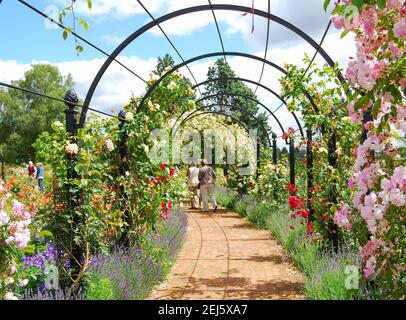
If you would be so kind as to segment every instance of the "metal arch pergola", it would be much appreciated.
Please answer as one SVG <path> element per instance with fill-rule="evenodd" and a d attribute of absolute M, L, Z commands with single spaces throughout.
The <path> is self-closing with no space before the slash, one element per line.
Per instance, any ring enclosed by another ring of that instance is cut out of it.
<path fill-rule="evenodd" d="M 239 110 L 252 117 L 256 116 L 251 113 L 250 113 L 245 109 L 244 108 L 233 105 L 227 104 L 223 104 L 223 106 L 239 109 Z M 274 118 L 276 120 L 282 131 L 284 133 L 285 131 L 282 125 L 277 117 L 265 106 L 264 106 Z M 214 107 L 220 105 L 218 104 L 214 104 L 207 106 L 203 106 L 195 110 L 190 114 L 188 116 L 200 110 Z M 179 121 L 188 111 L 185 111 L 176 119 L 175 124 L 176 125 Z M 209 98 L 215 96 L 220 96 L 220 93 L 219 95 L 215 95 L 206 97 L 199 100 L 198 102 Z M 246 97 L 245 95 L 237 95 L 240 96 Z M 262 105 L 261 103 L 256 100 L 255 101 L 261 104 Z M 227 96 L 227 93 L 223 94 Z"/>
<path fill-rule="evenodd" d="M 178 17 L 192 13 L 208 11 L 224 10 L 228 11 L 247 12 L 267 19 L 279 24 L 293 32 L 299 36 L 308 43 L 316 50 L 316 54 L 320 54 L 331 67 L 334 67 L 334 63 L 331 58 L 318 43 L 313 40 L 310 36 L 294 25 L 283 19 L 270 13 L 255 9 L 254 11 L 251 8 L 242 6 L 225 4 L 210 4 L 208 5 L 203 5 L 185 8 L 174 12 L 169 13 L 159 18 L 154 19 L 149 23 L 137 30 L 120 44 L 108 58 L 99 71 L 90 87 L 86 97 L 83 109 L 78 127 L 82 127 L 86 120 L 87 107 L 89 106 L 94 93 L 99 83 L 105 72 L 117 56 L 131 43 L 140 36 L 156 26 L 160 26 L 161 23 Z M 341 82 L 345 81 L 343 76 L 339 72 L 338 78 Z M 260 58 L 263 62 L 268 60 Z M 222 52 L 221 55 L 225 55 L 226 52 Z M 185 65 L 187 63 L 181 63 Z"/>
<path fill-rule="evenodd" d="M 259 16 L 268 20 L 267 44 L 269 39 L 269 28 L 270 20 L 288 29 L 303 39 L 314 48 L 316 52 L 305 73 L 309 70 L 317 54 L 321 55 L 328 65 L 334 68 L 334 63 L 330 56 L 325 52 L 321 46 L 331 22 L 329 23 L 326 31 L 320 44 L 316 43 L 310 36 L 297 27 L 285 20 L 270 13 L 270 2 L 268 1 L 268 12 L 243 6 L 226 4 L 219 4 L 213 5 L 210 0 L 208 5 L 203 5 L 190 7 L 169 13 L 156 19 L 154 18 L 140 0 L 138 2 L 153 20 L 136 31 L 126 39 L 110 54 L 100 48 L 91 42 L 82 37 L 69 28 L 58 22 L 53 19 L 23 0 L 17 0 L 22 4 L 70 33 L 88 45 L 105 55 L 107 59 L 99 70 L 88 91 L 83 105 L 79 105 L 77 97 L 73 100 L 54 97 L 24 88 L 20 88 L 9 84 L 0 83 L 0 85 L 13 89 L 19 90 L 46 98 L 63 101 L 70 108 L 66 111 L 66 129 L 72 136 L 76 135 L 75 130 L 84 127 L 86 120 L 87 114 L 89 110 L 107 115 L 111 117 L 115 117 L 110 114 L 106 114 L 99 110 L 90 108 L 90 103 L 97 87 L 101 79 L 106 71 L 113 62 L 117 63 L 146 84 L 148 82 L 128 67 L 116 59 L 121 52 L 131 43 L 140 36 L 157 26 L 162 32 L 179 56 L 183 62 L 179 65 L 187 67 L 190 71 L 188 64 L 180 54 L 176 47 L 170 40 L 162 28 L 160 24 L 166 21 L 185 15 L 198 12 L 211 11 L 213 15 L 222 46 L 223 51 L 220 55 L 227 56 L 221 36 L 216 17 L 214 12 L 221 10 L 250 13 L 254 16 Z M 273 65 L 267 58 L 267 49 L 264 58 L 260 58 L 250 55 L 236 52 L 228 55 L 245 56 L 263 62 L 263 67 L 260 79 L 258 83 L 262 80 L 265 64 Z M 72 210 L 73 219 L 80 218 L 75 213 L 75 197 L 78 195 L 71 192 L 69 195 L 69 210 Z M 70 259 L 73 266 L 81 257 L 81 248 L 77 248 L 74 259 Z M 75 106 L 80 106 L 82 110 L 79 122 L 76 122 L 76 115 Z M 303 92 L 317 112 L 317 107 L 308 92 Z M 294 169 L 294 161 L 291 163 L 291 182 L 295 184 Z M 292 139 L 290 146 L 290 159 L 294 158 L 294 144 Z M 219 55 L 217 52 L 199 56 L 202 59 Z M 344 77 L 339 71 L 337 77 L 340 82 L 345 83 Z M 74 174 L 73 170 L 68 168 L 68 177 L 72 178 Z M 155 89 L 150 87 L 148 95 L 144 96 L 143 101 Z M 200 59 L 195 58 L 192 58 L 189 63 Z M 279 71 L 287 75 L 287 71 L 283 72 L 280 67 Z M 194 73 L 190 72 L 193 79 L 195 80 Z M 308 133 L 311 132 L 311 128 L 307 128 Z M 310 176 L 307 183 L 311 183 Z M 73 158 L 68 161 L 76 161 Z M 172 72 L 163 76 L 164 78 Z"/>
<path fill-rule="evenodd" d="M 268 60 L 264 60 L 263 58 L 253 55 L 245 53 L 237 52 L 212 52 L 195 57 L 175 66 L 170 70 L 162 76 L 151 86 L 143 97 L 137 109 L 137 112 L 140 112 L 145 103 L 145 102 L 164 79 L 186 65 L 197 61 L 202 60 L 209 58 L 214 57 L 225 55 L 230 56 L 239 56 L 258 61 L 263 62 L 273 67 L 285 75 L 289 75 L 287 71 L 278 65 Z M 307 91 L 303 90 L 306 97 L 309 101 L 316 112 L 318 112 L 318 109 L 314 101 L 311 96 Z"/>
<path fill-rule="evenodd" d="M 254 98 L 247 95 L 238 93 L 223 92 L 221 93 L 205 96 L 197 100 L 196 103 L 198 103 L 208 99 L 224 96 L 237 97 L 241 97 L 245 99 L 250 100 L 256 103 L 261 106 L 276 120 L 282 131 L 284 133 L 285 131 L 280 121 L 272 111 L 264 104 L 258 100 Z M 300 131 L 302 137 L 304 137 L 303 129 L 301 125 L 299 120 L 294 112 L 291 112 L 298 126 L 298 130 Z"/>
<path fill-rule="evenodd" d="M 223 106 L 228 107 L 234 109 L 234 108 L 242 112 L 248 116 L 254 119 L 254 120 L 260 127 L 263 132 L 266 136 L 268 141 L 267 141 L 270 148 L 272 146 L 270 136 L 269 138 L 269 133 L 266 129 L 261 120 L 260 120 L 253 114 L 241 107 L 235 105 L 231 105 L 223 104 Z M 184 119 L 180 123 L 179 127 L 183 125 L 185 122 L 189 120 L 189 118 L 194 116 L 197 112 L 212 108 L 216 106 L 218 106 L 218 104 L 214 104 L 212 105 L 204 106 L 195 110 Z M 213 111 L 219 111 L 217 110 L 209 110 L 210 112 Z M 223 112 L 227 115 L 229 113 Z"/>

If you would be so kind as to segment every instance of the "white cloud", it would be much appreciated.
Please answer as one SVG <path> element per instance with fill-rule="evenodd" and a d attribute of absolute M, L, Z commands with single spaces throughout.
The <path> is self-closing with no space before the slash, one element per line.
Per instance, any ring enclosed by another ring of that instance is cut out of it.
<path fill-rule="evenodd" d="M 328 14 L 323 11 L 321 0 L 308 0 L 304 1 L 290 0 L 271 0 L 271 13 L 292 23 L 299 28 L 317 39 L 321 34 L 328 21 Z M 267 21 L 259 17 L 255 17 L 255 32 L 251 35 L 251 14 L 243 17 L 240 12 L 217 10 L 215 13 L 221 29 L 224 36 L 240 34 L 246 43 L 256 50 L 262 50 L 265 42 Z M 122 19 L 141 14 L 145 19 L 145 23 L 152 21 L 136 0 L 93 0 L 92 10 L 87 9 L 87 1 L 77 1 L 76 12 L 80 15 L 97 19 Z M 214 23 L 213 17 L 210 11 L 185 15 L 171 20 L 162 24 L 166 33 L 171 36 L 190 35 L 194 32 Z M 170 12 L 189 7 L 208 4 L 207 0 L 144 0 L 143 3 L 146 7 L 156 18 Z M 272 21 L 270 38 L 273 43 L 282 43 L 302 41 L 297 35 Z M 212 4 L 230 4 L 251 7 L 251 0 L 212 0 Z M 254 2 L 257 10 L 268 11 L 268 1 L 263 0 Z M 60 7 L 70 4 L 70 0 L 54 0 Z M 162 36 L 159 28 L 152 28 L 151 33 Z"/>
<path fill-rule="evenodd" d="M 123 36 L 119 36 L 115 34 L 108 34 L 106 35 L 102 35 L 101 38 L 104 42 L 106 42 L 110 44 L 119 45 L 125 38 Z"/>

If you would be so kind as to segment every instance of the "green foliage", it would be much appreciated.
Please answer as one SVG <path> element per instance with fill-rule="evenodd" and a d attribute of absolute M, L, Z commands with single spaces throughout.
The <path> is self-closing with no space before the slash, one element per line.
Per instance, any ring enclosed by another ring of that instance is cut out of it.
<path fill-rule="evenodd" d="M 165 74 L 166 71 L 164 70 L 169 70 L 166 68 L 172 68 L 175 66 L 175 62 L 172 56 L 168 54 L 165 54 L 164 57 L 158 57 L 158 63 L 155 70 L 153 72 L 155 75 L 160 76 L 164 74 Z"/>
<path fill-rule="evenodd" d="M 45 131 L 50 131 L 52 123 L 58 120 L 61 121 L 64 119 L 64 111 L 67 107 L 62 103 L 14 90 L 10 89 L 6 91 L 0 91 L 0 150 L 7 162 L 11 163 L 34 160 L 34 151 L 33 144 L 41 133 Z M 26 72 L 23 79 L 12 82 L 14 85 L 47 94 L 56 97 L 64 97 L 65 93 L 72 87 L 73 83 L 71 76 L 63 77 L 60 73 L 57 67 L 45 64 L 34 64 L 30 70 Z"/>
<path fill-rule="evenodd" d="M 88 273 L 85 282 L 85 300 L 114 300 L 113 289 L 112 283 L 110 279 L 102 277 L 95 273 L 96 274 Z"/>
<path fill-rule="evenodd" d="M 230 106 L 234 106 L 243 108 L 248 112 L 256 116 L 269 132 L 269 127 L 266 120 L 266 114 L 262 112 L 260 114 L 258 105 L 250 99 L 239 96 L 226 95 L 229 94 L 242 94 L 255 99 L 257 98 L 253 91 L 241 81 L 230 81 L 222 80 L 220 81 L 209 82 L 205 87 L 204 97 L 219 94 L 219 96 L 205 100 L 206 105 L 216 105 L 211 109 L 221 111 L 232 111 L 232 115 L 243 122 L 250 128 L 259 128 L 259 126 L 255 119 L 251 116 L 236 109 L 230 108 Z M 223 59 L 218 59 L 213 67 L 209 68 L 207 75 L 207 80 L 230 78 L 234 78 L 237 76 L 228 63 Z M 266 135 L 261 129 L 258 133 L 263 142 Z"/>

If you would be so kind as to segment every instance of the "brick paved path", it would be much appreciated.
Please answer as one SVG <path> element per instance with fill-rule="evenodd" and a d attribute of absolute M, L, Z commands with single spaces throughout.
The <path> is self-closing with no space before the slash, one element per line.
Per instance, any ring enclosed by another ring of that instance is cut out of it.
<path fill-rule="evenodd" d="M 220 209 L 215 213 L 206 214 L 196 211 L 188 211 L 189 225 L 185 243 L 167 280 L 156 288 L 150 299 L 185 300 L 191 300 L 206 299 L 210 300 L 255 299 L 303 299 L 301 291 L 302 278 L 290 261 L 283 249 L 270 235 L 267 231 L 257 230 L 254 225 L 247 220 L 234 213 Z"/>

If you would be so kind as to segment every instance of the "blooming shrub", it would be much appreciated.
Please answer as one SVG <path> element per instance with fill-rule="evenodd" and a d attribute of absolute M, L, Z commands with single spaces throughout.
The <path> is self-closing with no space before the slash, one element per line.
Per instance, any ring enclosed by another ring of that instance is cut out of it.
<path fill-rule="evenodd" d="M 337 28 L 354 33 L 357 50 L 356 57 L 349 62 L 346 75 L 353 89 L 348 108 L 352 121 L 357 125 L 371 113 L 371 120 L 364 125 L 368 137 L 357 149 L 353 176 L 349 181 L 349 185 L 353 192 L 352 210 L 346 204 L 335 214 L 335 219 L 340 226 L 352 230 L 352 234 L 362 248 L 363 268 L 365 278 L 374 286 L 378 287 L 381 297 L 404 298 L 406 273 L 405 258 L 406 244 L 403 240 L 406 234 L 405 214 L 406 204 L 406 170 L 398 156 L 398 152 L 394 144 L 396 137 L 393 133 L 392 128 L 406 133 L 406 108 L 404 103 L 405 85 L 405 45 L 406 9 L 404 1 L 345 1 L 334 9 L 332 18 Z"/>

